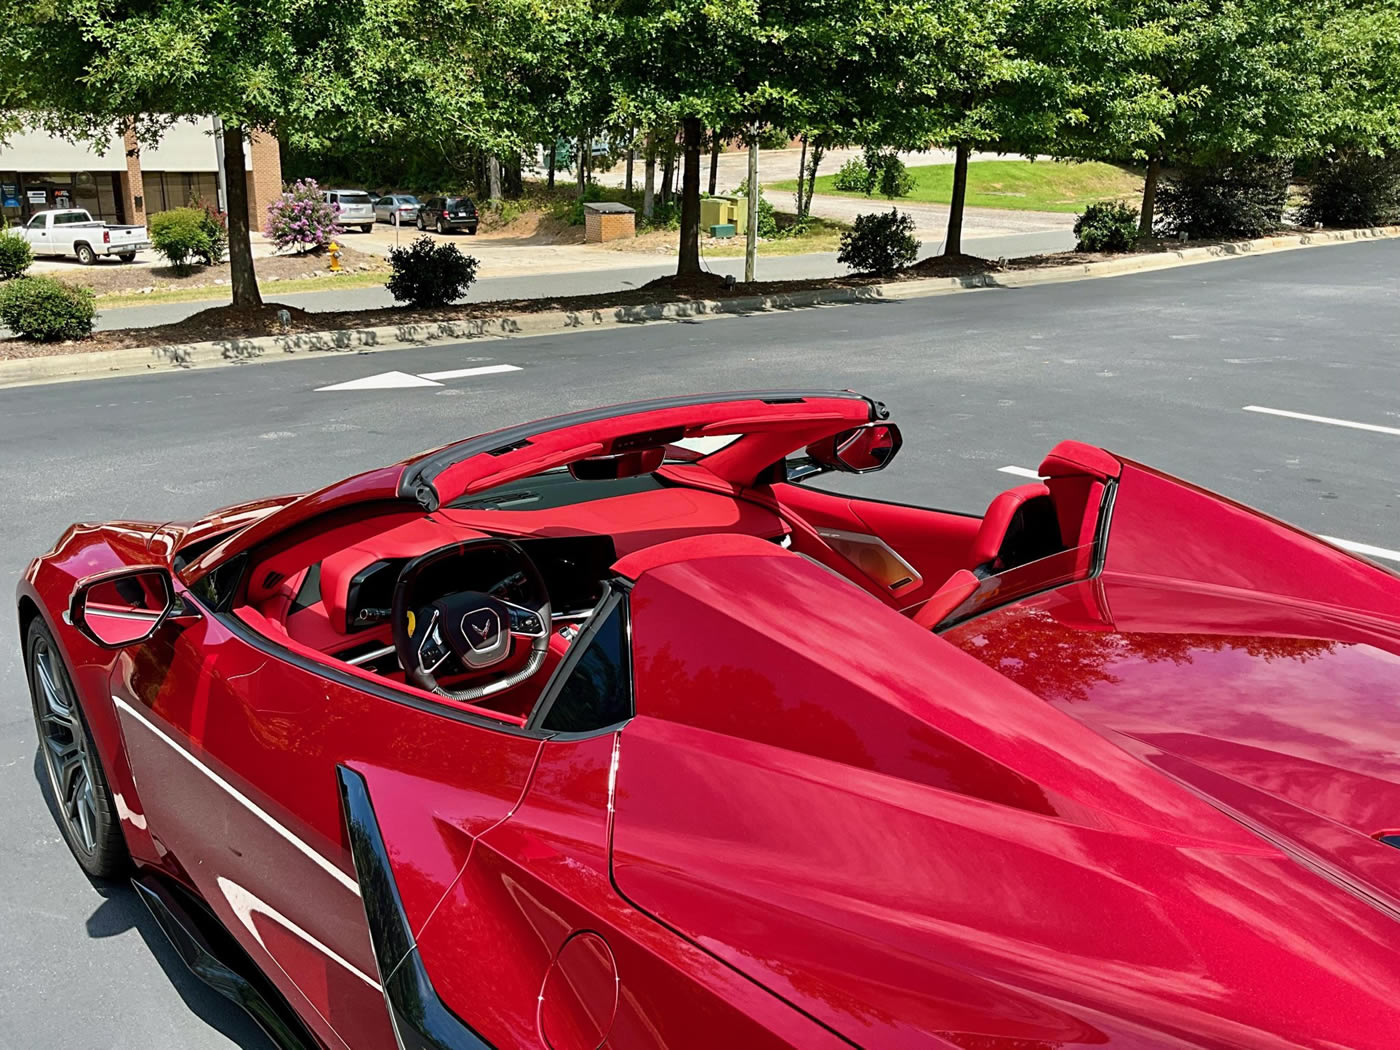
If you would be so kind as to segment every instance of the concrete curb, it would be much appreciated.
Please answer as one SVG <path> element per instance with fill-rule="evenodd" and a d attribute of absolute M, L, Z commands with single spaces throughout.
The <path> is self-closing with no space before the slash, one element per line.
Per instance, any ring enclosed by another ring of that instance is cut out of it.
<path fill-rule="evenodd" d="M 0 361 L 0 387 L 15 386 L 246 363 L 298 359 L 298 355 L 325 352 L 366 352 L 418 348 L 436 343 L 491 338 L 517 338 L 664 321 L 740 315 L 864 302 L 894 301 L 989 288 L 1015 288 L 1129 274 L 1310 247 L 1400 237 L 1400 225 L 1374 228 L 1295 234 L 1035 270 L 911 280 L 849 288 L 816 289 L 773 295 L 668 302 L 588 311 L 552 311 L 458 321 L 427 322 L 47 356 Z"/>

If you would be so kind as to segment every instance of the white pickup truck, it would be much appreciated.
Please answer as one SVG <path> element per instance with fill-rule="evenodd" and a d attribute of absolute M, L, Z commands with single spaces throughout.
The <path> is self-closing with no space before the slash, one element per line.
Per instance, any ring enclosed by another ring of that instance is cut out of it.
<path fill-rule="evenodd" d="M 93 264 L 99 256 L 115 255 L 121 262 L 131 262 L 139 250 L 149 248 L 149 238 L 145 226 L 113 225 L 94 220 L 85 209 L 54 209 L 36 213 L 17 233 L 30 244 L 35 256 L 76 256 L 79 262 L 85 265 Z"/>

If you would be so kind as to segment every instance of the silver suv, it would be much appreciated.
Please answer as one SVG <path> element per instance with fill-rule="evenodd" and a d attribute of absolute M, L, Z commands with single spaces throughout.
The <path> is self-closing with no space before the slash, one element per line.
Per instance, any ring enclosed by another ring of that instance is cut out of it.
<path fill-rule="evenodd" d="M 337 222 L 343 227 L 358 225 L 363 233 L 369 233 L 373 228 L 376 219 L 373 199 L 368 192 L 360 190 L 326 190 L 323 195 L 327 202 L 337 207 Z"/>

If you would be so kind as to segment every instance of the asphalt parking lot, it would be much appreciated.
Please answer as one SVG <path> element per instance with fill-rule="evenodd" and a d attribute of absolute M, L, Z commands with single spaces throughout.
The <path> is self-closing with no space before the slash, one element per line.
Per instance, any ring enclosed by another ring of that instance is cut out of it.
<path fill-rule="evenodd" d="M 314 487 L 461 436 L 570 409 L 682 392 L 779 387 L 850 387 L 885 400 L 906 434 L 905 450 L 890 471 L 842 483 L 877 497 L 978 512 L 1066 436 L 1094 443 L 1177 474 L 1400 567 L 1400 337 L 1395 321 L 1400 285 L 1400 241 L 1298 251 L 1106 280 L 514 340 L 484 340 L 457 346 L 0 390 L 0 484 L 7 497 L 0 543 L 0 582 L 8 596 L 25 565 L 75 519 L 182 519 L 243 498 Z M 26 1050 L 210 1050 L 267 1045 L 253 1025 L 187 974 L 128 890 L 89 884 L 70 859 L 40 794 L 34 734 L 12 615 L 0 619 L 0 808 L 6 816 L 0 855 L 0 933 L 8 949 L 0 963 L 0 1046 Z"/>

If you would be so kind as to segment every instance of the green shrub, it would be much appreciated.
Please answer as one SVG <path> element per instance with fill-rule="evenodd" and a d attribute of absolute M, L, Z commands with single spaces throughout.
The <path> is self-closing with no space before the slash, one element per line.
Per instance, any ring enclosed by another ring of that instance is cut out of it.
<path fill-rule="evenodd" d="M 1171 237 L 1185 232 L 1189 237 L 1260 237 L 1278 229 L 1281 224 L 1291 167 L 1290 163 L 1277 160 L 1239 162 L 1230 166 L 1212 169 L 1187 168 L 1165 179 L 1157 194 L 1157 231 Z"/>
<path fill-rule="evenodd" d="M 0 235 L 0 281 L 21 277 L 32 263 L 34 258 L 32 248 L 24 238 L 9 230 L 1 230 Z"/>
<path fill-rule="evenodd" d="M 585 184 L 582 192 L 571 203 L 564 214 L 564 218 L 569 226 L 579 226 L 585 224 L 584 204 L 602 201 L 604 197 L 602 188 L 595 182 L 590 181 Z"/>
<path fill-rule="evenodd" d="M 914 188 L 915 180 L 906 167 L 896 154 L 891 152 L 880 156 L 878 168 L 872 167 L 873 170 L 878 172 L 878 185 L 881 194 L 890 199 L 908 196 Z"/>
<path fill-rule="evenodd" d="M 1303 220 L 1310 225 L 1317 223 L 1331 227 L 1370 227 L 1400 222 L 1400 154 L 1376 157 L 1352 154 L 1331 158 L 1314 174 L 1307 202 L 1302 211 Z"/>
<path fill-rule="evenodd" d="M 65 283 L 48 277 L 28 276 L 9 280 L 0 285 L 0 323 L 21 336 L 38 341 L 49 341 L 84 338 L 91 334 L 96 314 L 94 296 L 90 289 Z"/>
<path fill-rule="evenodd" d="M 857 215 L 851 229 L 842 234 L 837 260 L 857 272 L 892 273 L 913 263 L 916 259 L 920 243 L 913 235 L 915 225 L 912 216 L 892 208 L 890 212 Z"/>
<path fill-rule="evenodd" d="M 757 236 L 766 239 L 776 238 L 779 234 L 774 206 L 764 197 L 760 185 L 757 206 Z M 747 199 L 742 207 L 747 208 L 748 182 L 746 177 L 739 186 L 735 193 L 743 196 Z"/>
<path fill-rule="evenodd" d="M 1121 200 L 1096 202 L 1087 206 L 1085 211 L 1076 220 L 1074 232 L 1078 240 L 1075 250 L 1083 252 L 1127 252 L 1132 251 L 1138 235 L 1139 211 Z"/>
<path fill-rule="evenodd" d="M 460 252 L 455 244 L 435 241 L 428 236 L 420 236 L 407 247 L 390 249 L 388 257 L 392 273 L 385 286 L 395 300 L 419 307 L 445 306 L 459 300 L 475 280 L 477 260 Z"/>
<path fill-rule="evenodd" d="M 871 170 L 863 157 L 852 157 L 845 162 L 834 178 L 834 188 L 843 192 L 859 192 L 868 195 L 873 191 L 875 183 Z"/>
<path fill-rule="evenodd" d="M 225 262 L 228 242 L 227 214 L 219 210 L 215 202 L 208 201 L 197 195 L 190 201 L 190 208 L 202 211 L 201 227 L 208 238 L 209 249 L 198 254 L 199 261 L 207 265 L 219 265 Z"/>
<path fill-rule="evenodd" d="M 147 224 L 153 248 L 167 260 L 178 274 L 189 274 L 194 262 L 212 259 L 215 249 L 206 226 L 206 213 L 201 209 L 188 207 L 168 210 L 152 215 Z"/>

